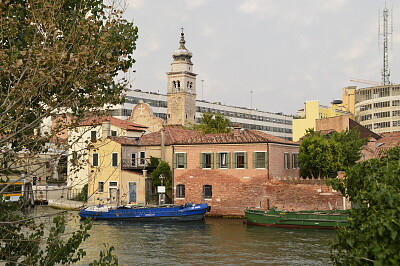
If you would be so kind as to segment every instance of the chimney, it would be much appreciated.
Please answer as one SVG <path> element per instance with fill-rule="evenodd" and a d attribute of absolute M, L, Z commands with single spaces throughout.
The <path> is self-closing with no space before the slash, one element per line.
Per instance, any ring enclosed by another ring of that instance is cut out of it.
<path fill-rule="evenodd" d="M 241 136 L 240 135 L 241 128 L 240 124 L 234 124 L 233 127 L 232 133 L 233 133 L 235 137 Z"/>
<path fill-rule="evenodd" d="M 109 135 L 110 136 L 111 129 L 111 125 L 110 121 L 107 120 L 102 123 L 102 139 L 106 139 Z"/>

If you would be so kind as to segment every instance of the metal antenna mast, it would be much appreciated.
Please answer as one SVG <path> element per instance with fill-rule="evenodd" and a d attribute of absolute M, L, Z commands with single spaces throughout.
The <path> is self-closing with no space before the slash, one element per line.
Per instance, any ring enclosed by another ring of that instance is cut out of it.
<path fill-rule="evenodd" d="M 393 24 L 389 22 L 389 9 L 385 6 L 382 17 L 383 21 L 383 26 L 379 25 L 379 36 L 383 36 L 383 67 L 381 71 L 382 77 L 382 81 L 383 85 L 390 85 L 389 76 L 390 78 L 390 72 L 388 62 L 388 47 L 389 35 L 391 35 L 393 31 Z"/>

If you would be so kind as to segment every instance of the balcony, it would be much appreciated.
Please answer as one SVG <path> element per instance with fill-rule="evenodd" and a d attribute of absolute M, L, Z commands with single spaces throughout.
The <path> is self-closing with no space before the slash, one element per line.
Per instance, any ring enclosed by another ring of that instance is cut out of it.
<path fill-rule="evenodd" d="M 123 159 L 122 162 L 122 169 L 127 170 L 139 170 L 148 169 L 152 169 L 155 167 L 150 167 L 150 158 L 133 158 L 131 159 Z"/>

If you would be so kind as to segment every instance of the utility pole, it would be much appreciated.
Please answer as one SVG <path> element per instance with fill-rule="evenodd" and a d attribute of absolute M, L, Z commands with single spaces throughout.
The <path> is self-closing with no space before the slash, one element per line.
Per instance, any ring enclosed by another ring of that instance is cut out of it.
<path fill-rule="evenodd" d="M 390 71 L 388 63 L 388 53 L 389 39 L 389 35 L 391 35 L 393 31 L 393 23 L 389 21 L 389 9 L 385 6 L 382 17 L 383 22 L 382 26 L 379 22 L 378 34 L 380 38 L 382 35 L 383 41 L 383 67 L 381 71 L 382 77 L 382 84 L 385 85 L 390 85 L 390 81 L 389 79 L 390 75 Z"/>

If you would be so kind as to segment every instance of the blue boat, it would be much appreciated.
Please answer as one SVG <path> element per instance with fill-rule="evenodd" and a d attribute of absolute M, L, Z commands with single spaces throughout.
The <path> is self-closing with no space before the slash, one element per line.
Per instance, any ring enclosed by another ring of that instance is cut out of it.
<path fill-rule="evenodd" d="M 127 205 L 116 207 L 109 207 L 102 205 L 86 207 L 86 208 L 80 210 L 79 214 L 81 218 L 89 218 L 105 220 L 152 221 L 192 221 L 204 219 L 205 213 L 210 211 L 211 207 L 205 203 L 195 205 L 192 203 L 187 203 L 183 205 L 168 205 L 146 206 Z"/>

